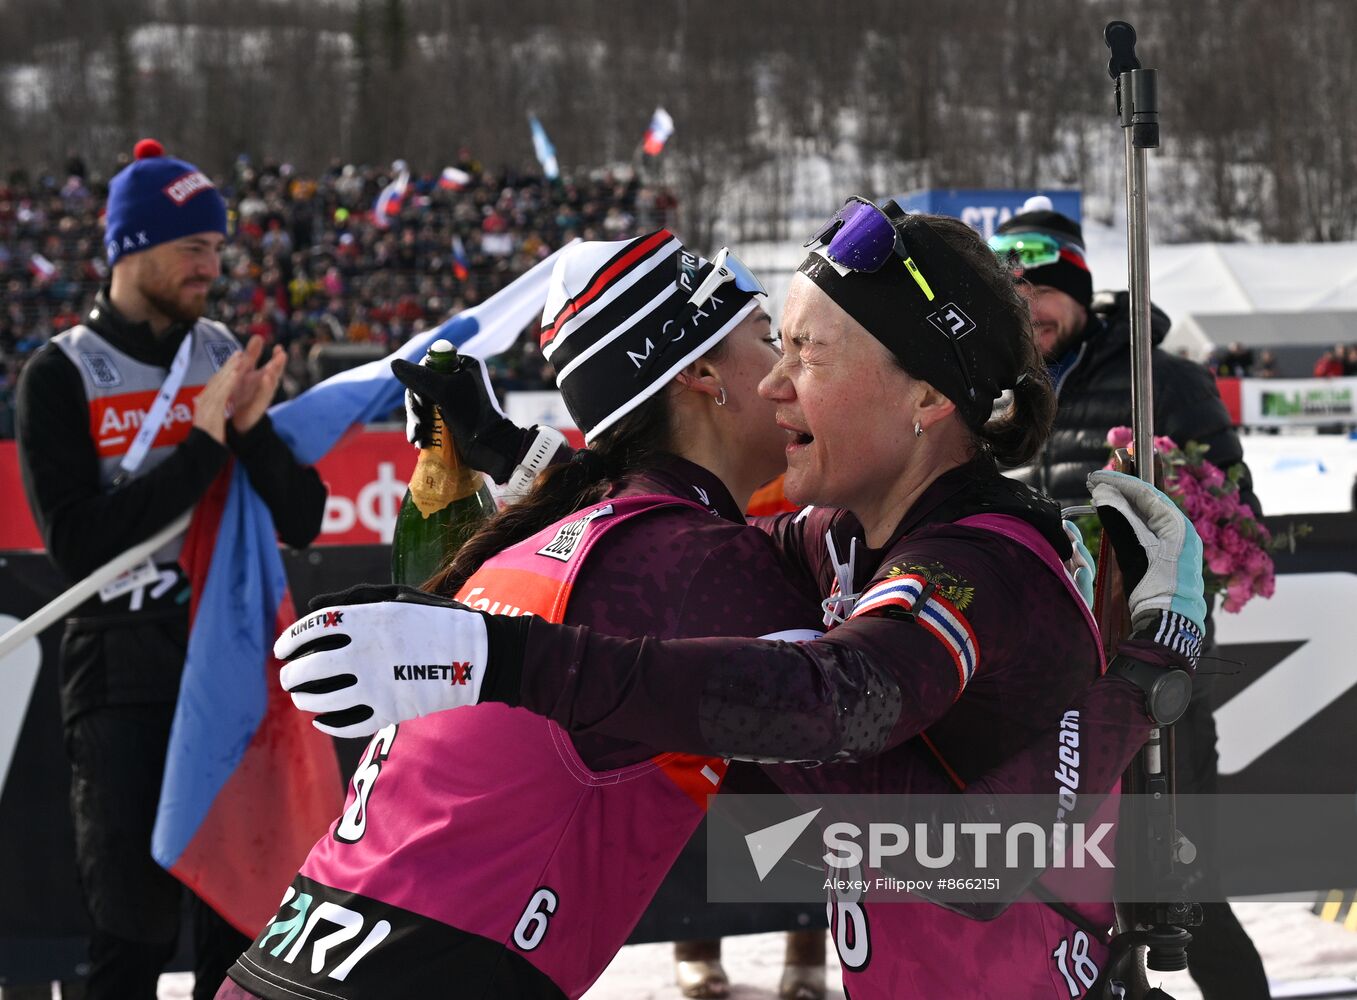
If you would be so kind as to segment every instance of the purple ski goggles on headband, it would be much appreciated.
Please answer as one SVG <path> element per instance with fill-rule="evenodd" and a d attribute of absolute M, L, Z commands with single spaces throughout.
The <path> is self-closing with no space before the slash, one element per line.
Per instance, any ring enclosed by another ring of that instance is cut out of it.
<path fill-rule="evenodd" d="M 859 196 L 851 196 L 839 211 L 802 245 L 807 248 L 819 248 L 827 259 L 852 271 L 871 273 L 878 271 L 894 255 L 906 260 L 909 255 L 897 230 L 885 213 L 873 203 Z"/>
<path fill-rule="evenodd" d="M 802 245 L 817 252 L 839 268 L 863 274 L 876 274 L 892 259 L 899 259 L 928 303 L 934 303 L 935 292 L 916 263 L 901 231 L 908 224 L 903 221 L 906 217 L 892 201 L 887 207 L 900 214 L 901 227 L 882 208 L 859 196 L 850 196 L 840 210 Z M 967 398 L 973 401 L 978 398 L 971 370 L 956 338 L 948 335 L 947 340 L 963 382 Z M 942 243 L 933 235 L 932 240 Z"/>

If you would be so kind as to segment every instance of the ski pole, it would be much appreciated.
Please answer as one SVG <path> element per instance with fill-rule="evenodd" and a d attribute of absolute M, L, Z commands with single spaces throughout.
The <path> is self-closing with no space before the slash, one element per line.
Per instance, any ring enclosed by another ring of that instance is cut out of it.
<path fill-rule="evenodd" d="M 1156 70 L 1142 69 L 1135 53 L 1136 32 L 1129 23 L 1114 20 L 1105 27 L 1105 41 L 1112 53 L 1109 63 L 1109 73 L 1115 81 L 1117 109 L 1125 143 L 1128 273 L 1132 362 L 1133 453 L 1137 459 L 1135 475 L 1151 485 L 1155 484 L 1153 456 L 1153 410 L 1151 313 L 1147 205 L 1147 150 L 1159 146 L 1159 123 Z"/>
<path fill-rule="evenodd" d="M 39 633 L 60 619 L 122 573 L 142 562 L 161 547 L 187 530 L 192 513 L 186 513 L 153 536 L 133 546 L 66 590 L 44 606 L 0 636 L 0 661 L 30 637 Z"/>
<path fill-rule="evenodd" d="M 1146 173 L 1148 150 L 1160 145 L 1156 71 L 1142 68 L 1135 52 L 1136 33 L 1129 23 L 1114 20 L 1105 27 L 1104 40 L 1111 53 L 1107 71 L 1115 82 L 1116 108 L 1125 143 L 1128 268 L 1131 334 L 1133 469 L 1127 469 L 1152 485 L 1155 481 L 1150 281 L 1149 276 Z M 1200 922 L 1200 908 L 1186 902 L 1178 862 L 1188 860 L 1186 843 L 1177 831 L 1174 797 L 1174 745 L 1171 725 L 1157 725 L 1127 774 L 1126 788 L 1136 796 L 1144 824 L 1144 839 L 1138 841 L 1133 864 L 1150 877 L 1155 901 L 1134 901 L 1125 915 L 1119 907 L 1120 949 L 1114 941 L 1114 951 L 1122 960 L 1147 947 L 1146 966 L 1155 971 L 1179 971 L 1186 968 L 1186 947 L 1192 937 L 1184 928 Z M 1137 880 L 1137 890 L 1147 883 L 1143 877 Z"/>

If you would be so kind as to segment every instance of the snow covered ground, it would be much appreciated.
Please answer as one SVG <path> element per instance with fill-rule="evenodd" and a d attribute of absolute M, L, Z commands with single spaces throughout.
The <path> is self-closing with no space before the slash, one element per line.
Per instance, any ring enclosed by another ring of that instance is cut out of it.
<path fill-rule="evenodd" d="M 1352 490 L 1357 470 L 1357 439 L 1331 434 L 1291 434 L 1265 435 L 1257 433 L 1243 436 L 1245 459 L 1254 477 L 1255 489 L 1266 514 L 1339 512 L 1352 510 Z"/>
<path fill-rule="evenodd" d="M 1357 934 L 1317 918 L 1304 903 L 1245 902 L 1236 904 L 1236 912 L 1260 951 L 1274 989 L 1274 997 L 1308 995 L 1288 991 L 1323 981 L 1341 980 L 1357 998 Z M 680 992 L 673 986 L 671 945 L 634 945 L 623 950 L 585 1000 L 680 1000 Z M 779 933 L 727 939 L 723 945 L 724 964 L 736 987 L 731 996 L 737 1000 L 774 1000 L 781 969 L 783 938 Z M 1154 980 L 1178 1000 L 1200 1000 L 1200 995 L 1186 974 L 1170 974 Z M 838 981 L 839 966 L 830 948 L 830 982 Z M 838 1000 L 843 993 L 835 988 L 829 996 Z M 1324 996 L 1343 996 L 1330 990 Z"/>
<path fill-rule="evenodd" d="M 1273 997 L 1357 997 L 1357 933 L 1315 917 L 1307 904 L 1292 902 L 1236 902 L 1236 913 L 1258 947 L 1273 986 Z M 584 1000 L 682 1000 L 672 978 L 672 946 L 667 943 L 627 946 L 586 996 Z M 723 945 L 723 962 L 734 983 L 733 1000 L 775 1000 L 783 952 L 783 937 L 780 933 L 727 938 Z M 1153 979 L 1177 1000 L 1200 1000 L 1200 994 L 1186 974 L 1169 974 Z M 187 973 L 161 977 L 159 1000 L 189 1000 L 193 977 Z M 839 965 L 830 948 L 829 980 L 838 983 Z M 843 993 L 837 987 L 829 992 L 830 1000 L 842 1000 Z"/>

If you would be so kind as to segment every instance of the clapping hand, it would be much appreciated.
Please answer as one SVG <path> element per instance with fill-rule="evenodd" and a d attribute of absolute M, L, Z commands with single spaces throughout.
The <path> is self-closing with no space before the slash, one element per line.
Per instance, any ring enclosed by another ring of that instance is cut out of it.
<path fill-rule="evenodd" d="M 229 357 L 204 385 L 193 400 L 194 409 L 193 426 L 204 431 L 220 444 L 225 444 L 225 425 L 228 413 L 228 405 L 235 393 L 242 375 L 244 360 L 239 351 Z"/>
<path fill-rule="evenodd" d="M 264 349 L 264 338 L 256 335 L 251 337 L 242 354 L 241 364 L 243 368 L 231 399 L 232 408 L 231 421 L 236 432 L 243 434 L 252 429 L 267 410 L 274 397 L 286 363 L 286 354 L 281 346 L 275 345 L 268 361 L 261 367 L 257 366 Z"/>

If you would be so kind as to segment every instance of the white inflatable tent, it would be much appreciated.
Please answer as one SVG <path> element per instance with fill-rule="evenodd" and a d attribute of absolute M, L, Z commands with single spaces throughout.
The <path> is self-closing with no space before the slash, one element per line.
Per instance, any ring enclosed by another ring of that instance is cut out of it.
<path fill-rule="evenodd" d="M 1307 375 L 1321 351 L 1338 343 L 1357 342 L 1357 243 L 1303 244 L 1151 244 L 1151 297 L 1175 322 L 1163 346 L 1170 350 L 1184 350 L 1195 359 L 1204 360 L 1212 348 L 1236 341 L 1256 351 L 1271 349 L 1277 352 L 1285 374 Z M 1121 288 L 1126 286 L 1126 258 L 1123 232 L 1089 225 L 1086 230 L 1090 263 L 1096 288 Z"/>

